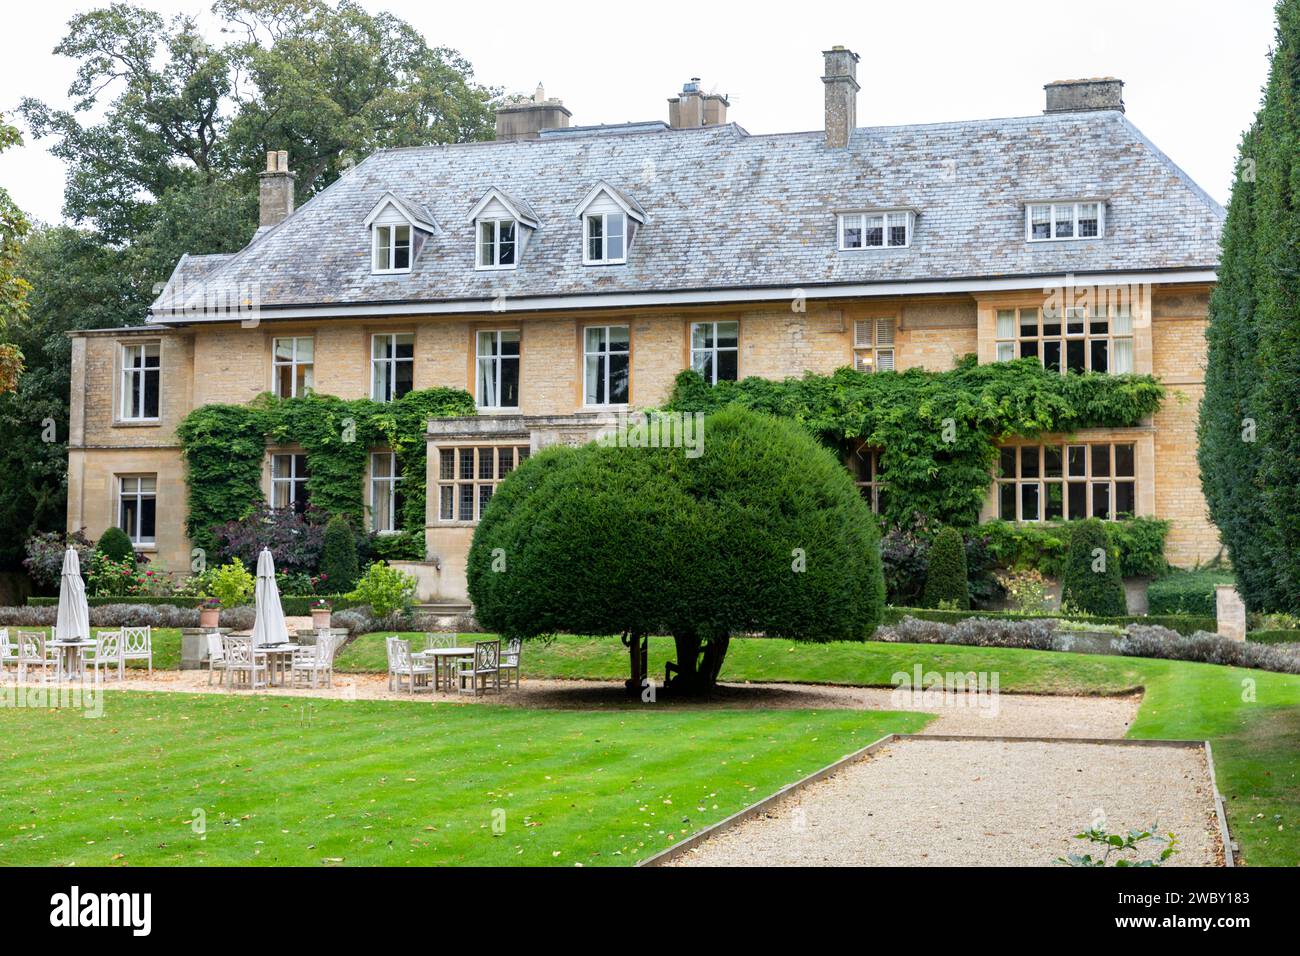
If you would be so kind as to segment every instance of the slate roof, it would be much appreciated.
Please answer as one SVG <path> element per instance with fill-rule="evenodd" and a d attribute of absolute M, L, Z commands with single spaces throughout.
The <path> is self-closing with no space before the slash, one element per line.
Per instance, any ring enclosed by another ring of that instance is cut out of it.
<path fill-rule="evenodd" d="M 691 130 L 636 127 L 529 140 L 410 148 L 378 151 L 235 256 L 184 257 L 153 311 L 173 305 L 173 284 L 183 279 L 185 301 L 196 295 L 234 296 L 255 285 L 263 308 L 489 300 L 501 293 L 514 297 L 825 286 L 839 284 L 1216 268 L 1223 209 L 1117 111 L 1095 111 L 979 121 L 857 129 L 847 149 L 828 149 L 821 131 L 752 136 L 735 124 Z M 422 206 L 444 228 L 426 242 L 409 274 L 370 275 L 370 239 L 362 221 L 388 190 Z M 476 272 L 471 208 L 493 185 L 529 206 L 541 223 L 514 271 Z M 577 204 L 602 179 L 646 211 L 625 266 L 583 266 Z M 1024 204 L 1030 200 L 1100 198 L 1108 201 L 1104 239 L 1028 244 L 1024 238 Z M 835 211 L 891 207 L 917 209 L 914 240 L 909 248 L 837 252 Z"/>

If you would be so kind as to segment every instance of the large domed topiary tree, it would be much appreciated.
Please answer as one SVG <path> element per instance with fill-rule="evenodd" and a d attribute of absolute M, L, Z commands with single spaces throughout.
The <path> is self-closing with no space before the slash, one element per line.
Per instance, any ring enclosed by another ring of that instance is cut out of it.
<path fill-rule="evenodd" d="M 467 564 L 469 592 L 481 624 L 510 638 L 563 633 L 622 635 L 631 652 L 631 687 L 639 689 L 645 677 L 645 640 L 650 633 L 673 636 L 677 659 L 668 665 L 665 688 L 679 693 L 705 693 L 716 683 L 732 634 L 756 632 L 807 641 L 866 639 L 880 622 L 884 597 L 876 521 L 840 462 L 796 424 L 732 406 L 704 419 L 702 454 L 691 458 L 683 448 L 626 447 L 623 443 L 547 450 L 526 462 L 498 488 L 477 529 Z"/>

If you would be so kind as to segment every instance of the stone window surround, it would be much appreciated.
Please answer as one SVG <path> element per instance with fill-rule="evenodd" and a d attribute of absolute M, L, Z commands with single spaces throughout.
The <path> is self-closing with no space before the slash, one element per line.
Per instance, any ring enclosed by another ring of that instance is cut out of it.
<path fill-rule="evenodd" d="M 164 379 L 163 374 L 166 368 L 164 338 L 157 330 L 150 330 L 151 334 L 140 336 L 123 336 L 114 338 L 112 396 L 112 426 L 124 428 L 155 428 L 161 426 L 164 409 Z M 151 345 L 156 344 L 159 350 L 159 413 L 158 417 L 133 419 L 124 417 L 123 410 L 125 398 L 125 351 L 127 347 Z"/>
<path fill-rule="evenodd" d="M 1135 458 L 1135 517 L 1155 517 L 1156 473 L 1155 446 L 1156 428 L 1147 424 L 1130 428 L 1098 429 L 1084 429 L 1072 434 L 1053 433 L 1032 438 L 1012 438 L 1000 443 L 999 447 L 1009 447 L 1054 445 L 1134 444 Z M 997 464 L 996 459 L 989 473 L 990 483 L 980 515 L 981 523 L 999 519 Z M 1042 520 L 1025 522 L 1027 524 L 1043 524 Z"/>
<path fill-rule="evenodd" d="M 975 296 L 977 308 L 977 356 L 980 364 L 989 364 L 997 361 L 997 344 L 996 315 L 999 310 L 1026 308 L 1043 308 L 1053 296 L 1045 291 L 1036 293 L 1009 292 Z M 1132 375 L 1153 374 L 1152 331 L 1152 303 L 1149 295 L 1144 302 L 1136 300 L 1130 303 L 1132 318 L 1133 360 Z"/>
<path fill-rule="evenodd" d="M 522 321 L 494 322 L 490 321 L 469 322 L 466 357 L 467 363 L 466 391 L 473 397 L 480 415 L 495 416 L 503 415 L 518 416 L 523 405 L 526 385 L 525 364 L 526 342 L 527 336 Z M 519 333 L 519 375 L 518 380 L 519 406 L 478 406 L 478 359 L 477 342 L 478 332 L 494 332 L 515 331 Z"/>
<path fill-rule="evenodd" d="M 632 320 L 628 318 L 611 317 L 604 319 L 595 318 L 579 319 L 576 323 L 576 367 L 578 371 L 576 386 L 576 408 L 588 411 L 614 410 L 632 407 L 634 400 L 635 335 Z M 628 335 L 628 394 L 627 401 L 623 403 L 589 403 L 586 399 L 586 347 L 585 340 L 586 330 L 591 327 L 608 328 L 626 328 Z"/>

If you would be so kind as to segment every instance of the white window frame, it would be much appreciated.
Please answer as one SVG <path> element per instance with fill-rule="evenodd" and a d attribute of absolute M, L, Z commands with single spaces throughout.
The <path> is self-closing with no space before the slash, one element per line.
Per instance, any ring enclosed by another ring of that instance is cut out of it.
<path fill-rule="evenodd" d="M 414 390 L 414 363 L 415 337 L 414 333 L 374 333 L 371 337 L 371 400 L 381 403 L 395 401 L 401 397 L 396 394 L 397 371 L 400 364 L 410 364 L 412 373 L 412 381 L 411 390 Z M 375 356 L 375 343 L 382 339 L 389 340 L 390 350 L 395 352 L 398 344 L 397 338 L 407 337 L 411 338 L 412 358 L 380 357 Z M 379 395 L 379 377 L 378 373 L 380 366 L 388 366 L 388 379 L 390 396 Z"/>
<path fill-rule="evenodd" d="M 849 252 L 872 251 L 886 249 L 898 249 L 910 247 L 913 235 L 915 214 L 912 210 L 901 209 L 869 210 L 838 213 L 837 233 L 839 250 Z M 881 244 L 867 244 L 867 219 L 875 217 L 881 218 Z M 900 217 L 904 218 L 905 240 L 902 244 L 895 244 L 890 241 L 891 217 Z M 846 240 L 846 230 L 854 227 L 858 229 L 862 238 L 861 245 L 849 245 Z"/>
<path fill-rule="evenodd" d="M 721 352 L 736 352 L 736 382 L 741 379 L 739 356 L 740 324 L 739 320 L 714 321 L 694 322 L 690 323 L 689 336 L 690 368 L 699 371 L 696 360 L 697 355 L 712 355 L 711 372 L 711 380 L 705 380 L 712 387 L 718 383 L 718 357 Z M 724 324 L 736 326 L 736 346 L 718 347 L 718 326 Z M 712 337 L 713 345 L 697 349 L 694 344 L 696 328 L 702 326 L 712 326 Z"/>
<path fill-rule="evenodd" d="M 409 273 L 413 262 L 415 246 L 415 227 L 408 223 L 377 223 L 371 226 L 372 235 L 371 274 L 394 274 Z M 396 266 L 398 245 L 397 239 L 398 230 L 406 229 L 407 266 L 401 267 Z M 380 237 L 383 232 L 388 233 L 387 254 L 388 267 L 376 266 L 381 246 Z"/>
<path fill-rule="evenodd" d="M 586 213 L 583 217 L 583 231 L 582 236 L 584 265 L 614 265 L 626 263 L 630 243 L 629 226 L 629 216 L 624 212 Z M 609 229 L 609 221 L 612 217 L 622 220 L 621 234 L 623 242 L 623 255 L 617 259 L 608 257 Z M 601 258 L 590 258 L 590 222 L 597 219 L 601 220 Z"/>
<path fill-rule="evenodd" d="M 115 525 L 123 530 L 136 548 L 150 548 L 156 546 L 157 524 L 157 474 L 142 473 L 117 475 Z M 154 537 L 145 539 L 142 535 L 142 502 L 147 499 L 153 499 L 155 514 L 154 518 L 155 528 Z M 123 502 L 131 498 L 136 501 L 135 516 L 136 527 L 131 529 L 121 527 Z M 145 480 L 153 482 L 153 492 L 144 492 L 142 485 Z M 135 490 L 128 496 L 125 485 L 129 481 L 135 482 Z"/>
<path fill-rule="evenodd" d="M 1035 243 L 1052 242 L 1063 242 L 1099 239 L 1105 237 L 1105 217 L 1106 203 L 1100 200 L 1080 200 L 1076 201 L 1036 202 L 1025 205 L 1025 233 L 1026 241 Z M 1080 209 L 1084 206 L 1095 206 L 1097 211 L 1097 231 L 1095 236 L 1079 236 Z M 1048 206 L 1049 236 L 1036 238 L 1033 234 L 1033 214 L 1035 209 L 1041 209 Z M 1057 222 L 1070 221 L 1072 230 L 1070 236 L 1057 236 Z"/>
<path fill-rule="evenodd" d="M 162 405 L 161 340 L 123 344 L 120 351 L 121 371 L 121 392 L 119 408 L 119 420 L 129 422 L 160 422 Z M 144 411 L 147 378 L 148 374 L 157 376 L 158 414 L 152 416 L 143 414 L 131 415 L 131 399 L 138 385 L 140 394 L 140 411 Z M 151 348 L 157 352 L 158 365 L 154 367 L 132 364 L 131 356 L 138 353 L 142 362 L 147 359 Z"/>
<path fill-rule="evenodd" d="M 630 397 L 631 371 L 631 331 L 628 325 L 592 325 L 582 327 L 583 345 L 583 366 L 582 370 L 583 404 L 588 407 L 619 407 L 626 406 Z M 611 401 L 610 360 L 610 355 L 625 355 L 628 361 L 628 396 L 621 402 Z M 602 356 L 605 360 L 604 367 L 604 392 L 607 398 L 606 402 L 595 402 L 588 391 L 588 381 L 587 368 L 592 361 L 598 361 Z M 594 351 L 588 347 L 587 332 L 593 329 L 602 329 L 604 333 L 604 346 Z M 627 334 L 626 348 L 618 350 L 610 348 L 610 331 L 619 329 L 624 330 Z"/>
<path fill-rule="evenodd" d="M 296 398 L 311 393 L 314 389 L 314 336 L 285 336 L 274 338 L 272 342 L 272 357 L 273 361 L 272 376 L 272 391 L 275 396 L 281 398 Z M 279 371 L 284 368 L 290 369 L 290 395 L 281 394 Z M 299 349 L 302 342 L 311 342 L 311 360 L 303 360 L 299 358 Z M 282 359 L 279 354 L 279 345 L 284 342 L 292 343 L 290 347 L 291 353 L 289 359 Z M 300 368 L 306 369 L 303 386 L 300 395 L 298 385 L 298 372 Z"/>
<path fill-rule="evenodd" d="M 369 524 L 372 531 L 379 534 L 389 534 L 401 532 L 401 517 L 398 512 L 398 494 L 404 479 L 397 460 L 396 453 L 389 451 L 377 451 L 370 454 L 370 492 L 369 496 L 370 516 Z M 387 527 L 379 527 L 378 497 L 382 486 L 387 486 L 387 493 L 389 497 L 389 521 Z M 387 459 L 389 467 L 389 476 L 378 476 L 375 464 L 380 458 Z"/>
<path fill-rule="evenodd" d="M 896 371 L 896 317 L 876 317 L 856 320 L 853 325 L 853 366 L 859 372 Z"/>
<path fill-rule="evenodd" d="M 1015 444 L 1000 446 L 994 472 L 994 512 L 999 519 L 1023 523 L 1041 523 L 1084 519 L 1070 519 L 1070 486 L 1082 486 L 1084 490 L 1084 518 L 1095 517 L 1095 486 L 1106 485 L 1109 514 L 1101 520 L 1121 521 L 1117 508 L 1117 485 L 1132 484 L 1133 516 L 1137 516 L 1140 486 L 1137 441 L 1116 441 L 1046 441 L 1040 444 Z M 1046 518 L 1049 485 L 1061 485 L 1061 517 Z M 1046 475 L 1047 447 L 1059 448 L 1061 452 L 1061 475 L 1050 477 Z M 1025 486 L 1037 486 L 1037 517 L 1024 518 L 1024 490 Z M 1131 448 L 1133 471 L 1131 475 L 1116 475 L 1119 446 Z M 1015 500 L 1014 518 L 1004 518 L 1002 508 L 1003 487 L 1013 487 Z M 1036 452 L 1037 476 L 1022 477 L 1024 449 Z M 1094 451 L 1097 447 L 1107 449 L 1107 475 L 1094 475 Z M 1013 449 L 1015 453 L 1015 472 L 1009 476 L 1001 473 L 1001 453 Z M 1075 449 L 1083 449 L 1084 468 L 1082 472 L 1072 472 L 1070 466 L 1070 452 Z"/>
<path fill-rule="evenodd" d="M 271 500 L 273 508 L 280 507 L 294 509 L 294 495 L 297 485 L 302 484 L 304 495 L 304 511 L 310 501 L 305 484 L 310 474 L 298 475 L 298 459 L 303 459 L 303 466 L 309 471 L 304 451 L 296 452 L 279 452 L 271 454 L 271 466 L 270 470 L 272 491 Z M 288 486 L 288 505 L 278 506 L 275 503 L 278 497 L 277 486 Z M 288 458 L 288 476 L 277 476 L 276 458 L 282 460 Z"/>
<path fill-rule="evenodd" d="M 1133 374 L 1135 357 L 1135 319 L 1131 306 L 1107 302 L 1088 309 L 1070 308 L 1059 318 L 1044 308 L 1035 306 L 1013 306 L 994 309 L 995 361 L 1007 361 L 1020 357 L 1033 357 L 1046 367 L 1046 347 L 1049 343 L 1059 345 L 1060 353 L 1058 372 L 1065 375 L 1069 370 L 1068 357 L 1069 342 L 1083 342 L 1084 372 L 1100 371 L 1093 368 L 1093 343 L 1106 341 L 1106 367 L 1104 375 Z M 1022 334 L 1022 325 L 1033 315 L 1036 332 L 1031 336 Z M 1023 342 L 1034 342 L 1035 355 L 1023 356 Z M 1125 351 L 1127 368 L 1121 368 L 1118 358 L 1122 346 Z M 1046 324 L 1058 325 L 1059 330 L 1056 334 L 1045 334 Z M 1106 323 L 1106 332 L 1094 331 L 1094 323 Z M 1010 336 L 1000 325 L 1008 318 L 1011 323 Z"/>
<path fill-rule="evenodd" d="M 498 218 L 492 219 L 484 218 L 475 221 L 475 255 L 476 269 L 488 271 L 511 270 L 516 269 L 519 259 L 521 231 L 521 223 L 515 218 Z M 500 263 L 501 243 L 501 230 L 504 225 L 513 226 L 514 236 L 511 242 L 514 252 L 512 263 Z M 492 229 L 491 249 L 493 262 L 485 262 L 483 258 L 484 244 L 481 233 L 483 225 L 490 225 Z"/>
<path fill-rule="evenodd" d="M 436 456 L 437 480 L 436 513 L 438 524 L 467 526 L 477 523 L 484 507 L 502 481 L 530 456 L 530 445 L 515 442 L 477 445 L 462 444 L 441 446 L 430 452 Z M 468 517 L 462 517 L 465 513 L 468 499 Z M 486 454 L 491 456 L 491 461 L 485 461 Z M 468 475 L 463 469 L 468 462 Z"/>
<path fill-rule="evenodd" d="M 518 367 L 516 376 L 518 399 L 522 401 L 522 331 L 518 329 L 476 329 L 474 333 L 475 353 L 474 375 L 475 379 L 474 386 L 476 405 L 479 410 L 495 411 L 500 410 L 517 411 L 520 406 L 518 402 L 513 405 L 499 405 L 502 394 L 502 372 L 505 361 L 515 361 Z M 491 403 L 486 402 L 482 392 L 483 377 L 482 368 L 485 362 L 495 365 L 495 374 L 496 392 Z M 508 356 L 501 354 L 502 334 L 513 334 L 519 347 L 516 355 Z M 496 350 L 495 354 L 484 354 L 480 352 L 481 338 L 485 334 L 492 335 Z"/>

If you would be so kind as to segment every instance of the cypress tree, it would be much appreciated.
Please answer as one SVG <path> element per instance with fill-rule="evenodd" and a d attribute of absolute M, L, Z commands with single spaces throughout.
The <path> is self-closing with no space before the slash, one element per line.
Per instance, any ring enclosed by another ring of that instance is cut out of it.
<path fill-rule="evenodd" d="M 1110 552 L 1106 530 L 1100 519 L 1091 518 L 1080 522 L 1071 535 L 1063 582 L 1062 601 L 1063 607 L 1096 615 L 1121 616 L 1128 612 L 1117 556 Z"/>
<path fill-rule="evenodd" d="M 1198 429 L 1198 456 L 1202 487 L 1212 519 L 1218 528 L 1236 574 L 1238 587 L 1249 608 L 1260 609 L 1274 605 L 1272 569 L 1264 547 L 1264 530 L 1269 521 L 1263 494 L 1258 426 L 1261 411 L 1256 318 L 1256 190 L 1261 147 L 1258 120 L 1244 135 L 1239 150 L 1236 179 L 1223 230 L 1218 282 L 1212 294 L 1207 332 L 1207 364 L 1205 392 L 1201 402 Z"/>
<path fill-rule="evenodd" d="M 1256 268 L 1259 393 L 1259 443 L 1264 504 L 1269 520 L 1262 538 L 1263 553 L 1272 573 L 1272 587 L 1265 592 L 1266 606 L 1259 609 L 1295 611 L 1300 605 L 1300 157 L 1300 0 L 1281 0 L 1277 6 L 1277 37 L 1263 109 L 1259 121 L 1260 157 L 1255 197 L 1257 250 Z"/>
<path fill-rule="evenodd" d="M 951 527 L 945 527 L 937 534 L 929 554 L 926 580 L 922 602 L 928 607 L 939 607 L 941 602 L 955 603 L 957 609 L 970 609 L 967 566 L 964 544 L 960 531 Z"/>
<path fill-rule="evenodd" d="M 348 522 L 344 517 L 335 515 L 326 525 L 320 569 L 326 577 L 323 588 L 330 593 L 340 594 L 352 591 L 360 575 L 355 536 Z"/>

